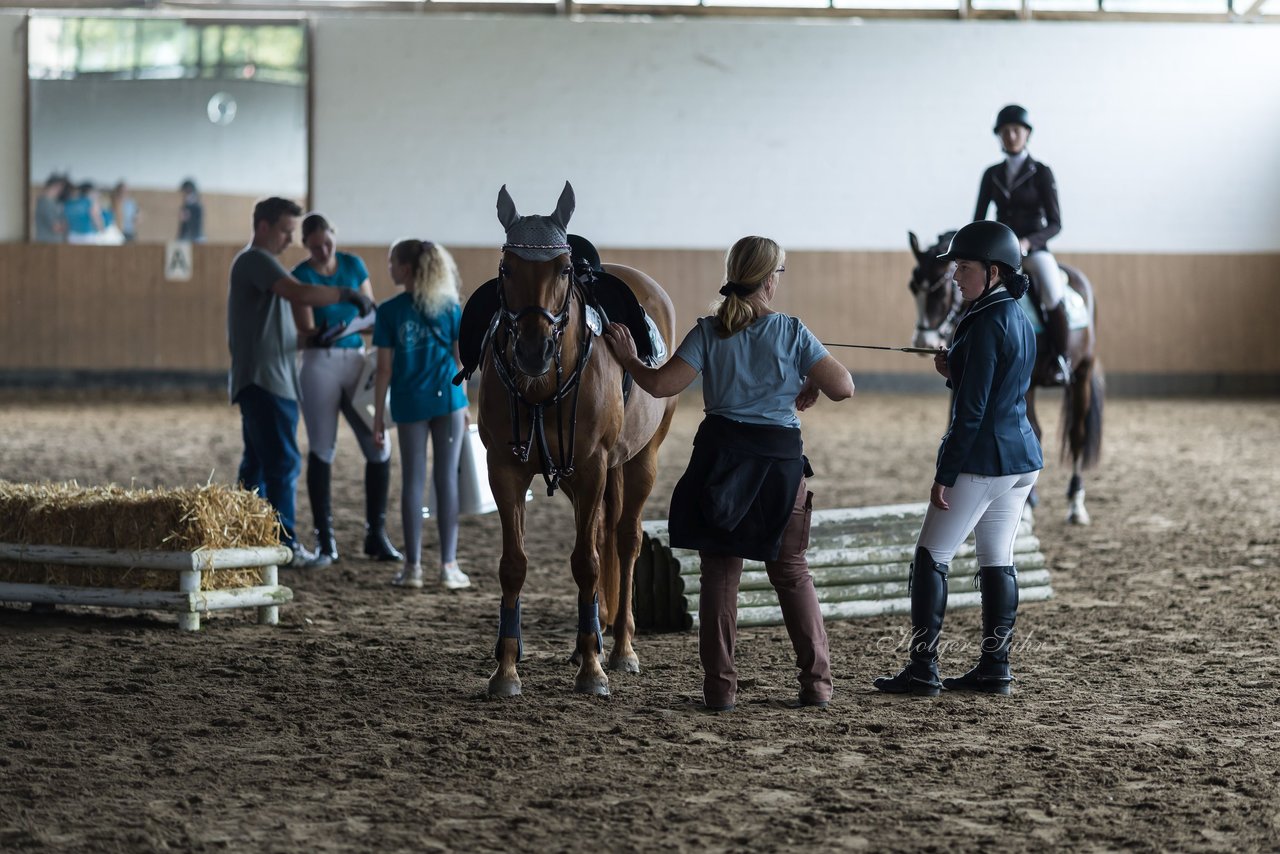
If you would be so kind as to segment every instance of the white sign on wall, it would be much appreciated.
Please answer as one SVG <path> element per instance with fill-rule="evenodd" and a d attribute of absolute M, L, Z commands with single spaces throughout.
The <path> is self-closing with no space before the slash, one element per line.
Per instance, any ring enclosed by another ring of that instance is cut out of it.
<path fill-rule="evenodd" d="M 193 245 L 191 241 L 173 240 L 166 243 L 164 262 L 164 272 L 166 281 L 190 281 L 192 277 L 193 265 Z"/>

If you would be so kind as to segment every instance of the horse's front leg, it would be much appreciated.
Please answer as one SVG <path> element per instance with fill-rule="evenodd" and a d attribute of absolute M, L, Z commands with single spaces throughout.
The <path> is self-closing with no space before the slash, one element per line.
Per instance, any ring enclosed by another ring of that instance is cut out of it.
<path fill-rule="evenodd" d="M 532 478 L 524 469 L 507 466 L 498 467 L 491 453 L 489 460 L 490 483 L 501 521 L 503 543 L 499 572 L 502 595 L 500 606 L 499 633 L 494 655 L 499 663 L 488 683 L 488 692 L 491 696 L 508 697 L 521 694 L 521 682 L 517 670 L 517 664 L 523 655 L 520 625 L 520 595 L 527 572 L 527 558 L 523 544 L 525 521 L 525 496 Z"/>
<path fill-rule="evenodd" d="M 609 670 L 633 673 L 640 673 L 639 659 L 632 646 L 635 628 L 632 603 L 634 567 L 642 542 L 641 519 L 643 508 L 655 480 L 657 465 L 657 448 L 663 436 L 659 435 L 644 449 L 622 467 L 622 504 L 615 537 L 619 568 L 618 608 L 612 623 L 613 645 L 608 662 Z"/>
<path fill-rule="evenodd" d="M 603 638 L 600 625 L 597 589 L 600 570 L 600 561 L 597 549 L 597 527 L 602 524 L 602 507 L 607 474 L 605 454 L 598 454 L 582 460 L 573 478 L 572 495 L 575 510 L 576 532 L 575 546 L 571 556 L 572 573 L 578 588 L 578 622 L 576 656 L 579 666 L 574 685 L 575 692 L 602 695 L 609 695 L 608 679 L 600 665 L 599 656 L 603 650 Z"/>

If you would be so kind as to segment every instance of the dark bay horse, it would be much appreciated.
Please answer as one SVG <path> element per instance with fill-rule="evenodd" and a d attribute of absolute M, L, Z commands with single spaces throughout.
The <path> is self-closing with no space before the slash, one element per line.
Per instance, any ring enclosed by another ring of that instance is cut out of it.
<path fill-rule="evenodd" d="M 1080 270 L 1061 264 L 1070 286 L 1083 299 L 1088 321 L 1087 327 L 1071 330 L 1069 344 L 1072 377 L 1063 398 L 1061 451 L 1064 457 L 1069 449 L 1073 471 L 1067 494 L 1069 501 L 1068 521 L 1077 524 L 1089 524 L 1082 473 L 1096 464 L 1100 458 L 1105 384 L 1101 362 L 1096 357 L 1096 307 L 1092 285 Z M 953 280 L 953 265 L 936 257 L 946 249 L 953 232 L 942 234 L 933 246 L 922 251 L 915 233 L 909 233 L 909 244 L 916 261 L 910 281 L 910 289 L 917 306 L 917 320 L 913 346 L 932 348 L 948 344 L 965 307 L 958 287 Z M 1055 362 L 1046 334 L 1042 332 L 1037 336 L 1037 360 L 1026 399 L 1028 417 L 1038 438 L 1042 436 L 1035 409 L 1035 388 L 1053 386 Z M 1031 505 L 1038 500 L 1033 491 Z"/>
<path fill-rule="evenodd" d="M 578 593 L 575 692 L 608 695 L 608 679 L 597 656 L 604 651 L 601 624 L 612 626 L 613 644 L 608 663 L 610 670 L 639 673 L 639 661 L 633 649 L 632 583 L 634 563 L 641 545 L 641 512 L 654 482 L 659 450 L 674 413 L 676 399 L 657 400 L 633 384 L 624 400 L 624 373 L 606 345 L 592 340 L 602 330 L 583 289 L 575 280 L 564 232 L 573 209 L 573 190 L 567 183 L 553 215 L 520 217 L 504 186 L 499 194 L 498 215 L 507 233 L 497 281 L 500 309 L 494 319 L 480 363 L 479 432 L 486 447 L 490 484 L 499 510 L 503 539 L 499 571 L 502 595 L 496 669 L 487 685 L 490 695 L 513 696 L 522 691 L 517 666 L 521 653 L 519 603 L 528 563 L 524 546 L 526 489 L 541 474 L 551 491 L 560 487 L 573 503 L 576 531 L 570 562 Z M 628 285 L 652 320 L 670 352 L 674 333 L 674 306 L 663 289 L 645 273 L 620 265 L 604 265 L 604 271 Z"/>

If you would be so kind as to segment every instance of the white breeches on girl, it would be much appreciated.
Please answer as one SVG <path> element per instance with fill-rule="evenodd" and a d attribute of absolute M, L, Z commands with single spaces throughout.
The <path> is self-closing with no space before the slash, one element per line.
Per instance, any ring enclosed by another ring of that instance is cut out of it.
<path fill-rule="evenodd" d="M 365 364 L 364 348 L 311 348 L 303 351 L 300 373 L 301 409 L 308 438 L 309 451 L 326 463 L 332 463 L 335 455 L 339 412 L 343 415 L 354 432 L 367 462 L 385 462 L 390 457 L 390 442 L 379 448 L 374 441 L 372 432 L 353 406 L 352 401 Z"/>
<path fill-rule="evenodd" d="M 977 566 L 1013 566 L 1014 542 L 1027 498 L 1039 475 L 1039 471 L 1003 476 L 989 476 L 961 473 L 954 486 L 947 489 L 943 497 L 951 509 L 944 511 L 929 503 L 917 544 L 929 551 L 935 562 L 949 565 L 958 549 L 971 533 L 975 533 Z"/>

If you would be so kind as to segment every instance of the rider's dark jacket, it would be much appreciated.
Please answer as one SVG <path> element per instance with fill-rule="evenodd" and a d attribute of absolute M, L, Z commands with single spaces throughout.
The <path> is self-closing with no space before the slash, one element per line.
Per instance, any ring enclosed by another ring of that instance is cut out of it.
<path fill-rule="evenodd" d="M 1018 237 L 1028 239 L 1031 252 L 1045 249 L 1048 241 L 1061 231 L 1060 210 L 1055 179 L 1049 167 L 1028 156 L 1011 182 L 1006 178 L 1006 165 L 1003 161 L 988 168 L 982 176 L 974 220 L 986 219 L 990 203 L 995 202 L 998 221 L 1012 229 Z"/>
<path fill-rule="evenodd" d="M 961 319 L 947 357 L 953 400 L 951 424 L 939 447 L 935 482 L 952 487 L 961 473 L 991 476 L 1002 476 L 1036 471 L 1044 467 L 1041 446 L 1027 418 L 1025 398 L 1036 359 L 1035 333 L 1017 301 L 1002 287 L 978 299 Z"/>

